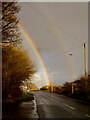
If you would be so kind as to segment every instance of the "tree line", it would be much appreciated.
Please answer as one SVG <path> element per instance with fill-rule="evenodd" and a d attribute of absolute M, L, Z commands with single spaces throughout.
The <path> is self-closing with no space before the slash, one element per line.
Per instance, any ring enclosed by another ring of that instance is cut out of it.
<path fill-rule="evenodd" d="M 89 101 L 90 101 L 90 75 L 86 75 L 88 76 L 82 76 L 78 78 L 73 82 L 67 82 L 62 85 L 63 86 L 57 85 L 53 85 L 53 92 L 56 93 L 61 94 L 75 98 L 84 100 Z M 50 86 L 44 86 L 40 89 L 42 90 L 46 90 L 52 92 L 52 85 L 48 85 Z M 72 91 L 72 84 L 73 86 L 73 94 Z"/>

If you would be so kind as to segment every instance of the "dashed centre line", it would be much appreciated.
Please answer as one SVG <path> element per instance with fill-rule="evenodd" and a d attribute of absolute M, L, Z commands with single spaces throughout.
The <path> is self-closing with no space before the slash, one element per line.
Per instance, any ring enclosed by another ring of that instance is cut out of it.
<path fill-rule="evenodd" d="M 90 119 L 90 115 L 86 114 L 85 116 L 89 117 Z"/>
<path fill-rule="evenodd" d="M 45 104 L 49 104 L 46 100 L 42 98 L 42 100 Z"/>
<path fill-rule="evenodd" d="M 63 104 L 73 110 L 75 110 L 75 108 L 67 104 Z"/>

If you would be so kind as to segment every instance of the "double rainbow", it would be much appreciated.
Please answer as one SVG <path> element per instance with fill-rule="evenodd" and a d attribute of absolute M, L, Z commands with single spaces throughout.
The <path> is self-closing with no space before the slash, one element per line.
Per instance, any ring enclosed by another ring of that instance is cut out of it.
<path fill-rule="evenodd" d="M 50 81 L 48 73 L 45 65 L 41 55 L 40 54 L 34 42 L 30 36 L 21 24 L 19 23 L 18 25 L 20 29 L 26 38 L 29 42 L 33 49 L 36 55 L 36 56 L 38 59 L 43 69 L 44 73 L 46 79 L 47 85 L 50 85 Z"/>

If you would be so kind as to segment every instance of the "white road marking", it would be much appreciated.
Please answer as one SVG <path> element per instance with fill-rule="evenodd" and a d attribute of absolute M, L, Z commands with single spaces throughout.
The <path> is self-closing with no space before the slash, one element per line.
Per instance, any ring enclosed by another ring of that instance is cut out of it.
<path fill-rule="evenodd" d="M 43 97 L 42 100 L 45 104 L 49 104 L 48 103 Z"/>
<path fill-rule="evenodd" d="M 75 108 L 71 106 L 67 105 L 69 104 L 63 104 L 68 107 L 69 107 L 69 108 L 74 110 Z"/>
<path fill-rule="evenodd" d="M 90 115 L 86 114 L 85 116 L 89 117 L 90 119 Z"/>

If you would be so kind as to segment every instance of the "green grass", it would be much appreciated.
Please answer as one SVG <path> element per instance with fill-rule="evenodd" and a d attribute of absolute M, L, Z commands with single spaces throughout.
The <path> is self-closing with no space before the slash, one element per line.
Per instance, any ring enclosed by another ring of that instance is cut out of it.
<path fill-rule="evenodd" d="M 22 91 L 22 94 L 19 99 L 20 100 L 27 100 L 25 101 L 29 100 L 32 100 L 33 98 L 33 94 L 29 92 L 24 91 L 23 93 Z"/>

